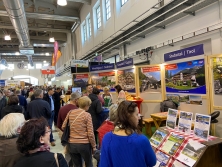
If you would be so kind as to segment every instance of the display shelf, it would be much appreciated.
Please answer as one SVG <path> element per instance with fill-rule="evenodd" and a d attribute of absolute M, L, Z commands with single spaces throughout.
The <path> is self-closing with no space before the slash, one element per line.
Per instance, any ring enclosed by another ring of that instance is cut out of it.
<path fill-rule="evenodd" d="M 170 157 L 166 166 L 167 167 L 177 167 L 177 165 L 173 163 L 178 160 L 177 164 L 179 163 L 184 164 L 180 166 L 188 166 L 189 165 L 180 161 L 178 157 L 181 155 L 183 150 L 186 146 L 188 142 L 194 142 L 199 143 L 199 144 L 204 146 L 200 154 L 197 156 L 198 158 L 194 164 L 189 166 L 194 167 L 221 167 L 222 165 L 222 158 L 221 160 L 222 154 L 222 140 L 218 138 L 213 136 L 209 136 L 208 141 L 206 141 L 200 138 L 198 138 L 193 135 L 193 130 L 190 135 L 177 131 L 177 129 L 171 129 L 166 127 L 162 127 L 158 129 L 159 131 L 164 130 L 168 132 L 167 136 L 160 145 L 156 147 L 152 146 L 154 150 L 156 153 L 161 151 L 162 152 Z M 183 141 L 180 145 L 175 153 L 171 155 L 165 151 L 164 151 L 163 147 L 167 148 L 166 147 L 167 141 L 173 133 L 174 134 L 185 137 Z"/>

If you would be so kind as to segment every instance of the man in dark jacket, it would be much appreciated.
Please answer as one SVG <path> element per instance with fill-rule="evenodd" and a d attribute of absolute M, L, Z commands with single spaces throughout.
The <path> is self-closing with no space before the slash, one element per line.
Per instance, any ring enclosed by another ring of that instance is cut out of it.
<path fill-rule="evenodd" d="M 52 129 L 52 126 L 54 118 L 54 113 L 55 115 L 54 108 L 55 110 L 54 106 L 54 102 L 55 104 L 53 95 L 54 93 L 54 88 L 50 88 L 52 87 L 48 88 L 48 92 L 44 95 L 43 100 L 45 100 L 50 106 L 50 110 L 52 114 L 51 115 L 51 119 L 50 117 L 49 123 L 50 129 Z M 51 146 L 55 146 L 55 140 L 53 139 L 53 135 L 51 130 L 50 138 L 50 140 Z"/>
<path fill-rule="evenodd" d="M 3 108 L 7 105 L 7 101 L 6 98 L 1 90 L 0 91 L 0 119 L 1 117 L 1 113 Z"/>
<path fill-rule="evenodd" d="M 42 100 L 43 96 L 43 91 L 40 89 L 36 89 L 38 90 L 35 90 L 34 94 L 35 98 L 36 99 L 32 101 L 28 104 L 27 109 L 27 117 L 28 119 L 44 117 L 49 123 L 51 116 L 52 112 L 51 111 L 50 106 L 46 101 Z"/>
<path fill-rule="evenodd" d="M 57 87 L 55 93 L 53 94 L 54 98 L 54 113 L 55 111 L 54 120 L 54 125 L 57 125 L 58 114 L 61 106 L 60 102 L 61 98 L 60 99 L 61 93 L 61 88 Z"/>
<path fill-rule="evenodd" d="M 94 132 L 96 144 L 97 144 L 97 137 L 96 137 L 98 133 L 97 130 L 99 128 L 100 124 L 100 113 L 101 113 L 103 109 L 102 110 L 102 105 L 98 97 L 98 95 L 100 91 L 98 88 L 93 88 L 92 94 L 88 94 L 90 95 L 88 96 L 91 100 L 92 101 L 91 106 L 90 106 L 88 111 L 91 115 L 92 119 Z"/>
<path fill-rule="evenodd" d="M 24 96 L 21 95 L 21 91 L 20 90 L 16 90 L 15 93 L 17 95 L 19 99 L 19 104 L 21 107 L 22 105 L 25 110 L 27 109 L 27 102 Z"/>

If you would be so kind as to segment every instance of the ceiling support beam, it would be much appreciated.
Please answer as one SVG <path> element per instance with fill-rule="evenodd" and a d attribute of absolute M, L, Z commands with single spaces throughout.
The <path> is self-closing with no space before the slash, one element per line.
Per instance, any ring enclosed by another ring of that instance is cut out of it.
<path fill-rule="evenodd" d="M 89 5 L 91 5 L 91 0 L 67 0 L 71 2 L 76 2 L 83 3 Z"/>
<path fill-rule="evenodd" d="M 72 30 L 64 29 L 60 29 L 48 28 L 34 27 L 29 27 L 29 30 L 40 31 L 44 31 L 57 32 L 70 33 L 71 31 Z M 0 28 L 5 29 L 10 29 L 14 30 L 14 28 L 15 27 L 11 26 L 0 25 Z"/>

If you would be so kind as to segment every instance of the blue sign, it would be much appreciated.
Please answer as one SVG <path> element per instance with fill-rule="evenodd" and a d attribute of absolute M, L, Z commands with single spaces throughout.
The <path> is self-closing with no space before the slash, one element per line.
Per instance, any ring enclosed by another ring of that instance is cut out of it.
<path fill-rule="evenodd" d="M 5 86 L 5 80 L 0 80 L 0 86 Z"/>
<path fill-rule="evenodd" d="M 127 59 L 123 61 L 121 61 L 116 63 L 116 68 L 121 68 L 129 66 L 133 66 L 133 58 L 129 58 L 131 59 Z"/>
<path fill-rule="evenodd" d="M 201 45 L 198 45 L 187 48 L 180 50 L 179 50 L 172 52 L 164 54 L 164 60 L 165 62 L 174 60 L 186 58 L 196 56 L 203 55 L 204 53 L 203 44 L 199 44 Z"/>
<path fill-rule="evenodd" d="M 110 64 L 104 64 L 100 65 L 90 66 L 90 71 L 95 71 L 108 70 L 113 70 L 114 68 L 114 63 Z"/>

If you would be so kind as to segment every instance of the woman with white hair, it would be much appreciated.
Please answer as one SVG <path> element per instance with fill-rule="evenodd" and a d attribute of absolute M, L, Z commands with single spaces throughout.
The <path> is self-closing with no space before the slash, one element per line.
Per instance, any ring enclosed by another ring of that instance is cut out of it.
<path fill-rule="evenodd" d="M 11 113 L 7 115 L 0 121 L 0 166 L 3 167 L 13 167 L 16 162 L 22 157 L 22 155 L 17 149 L 16 145 L 16 141 L 20 132 L 21 128 L 25 121 L 24 115 L 20 113 Z"/>

